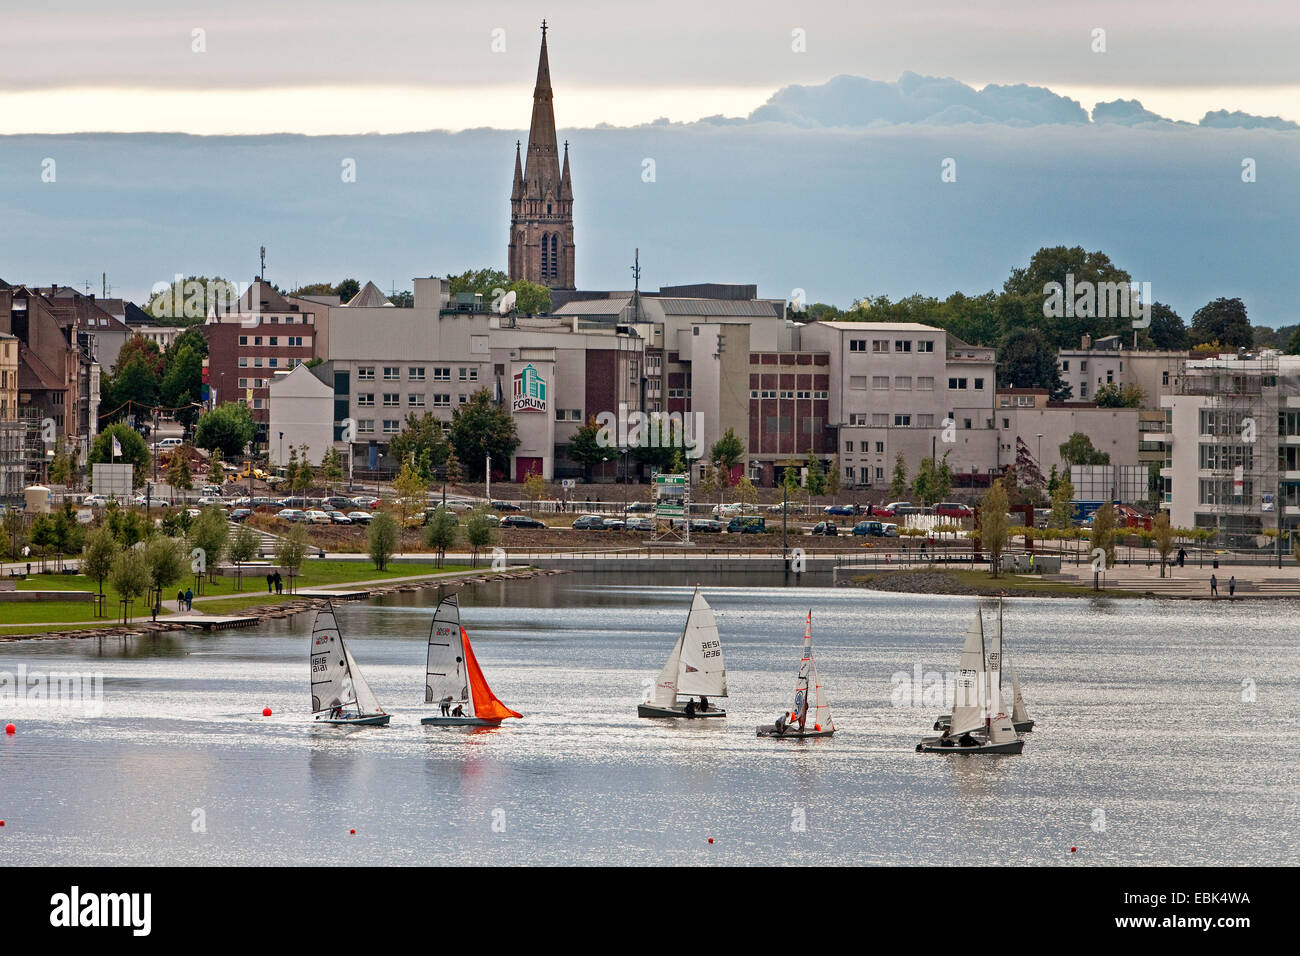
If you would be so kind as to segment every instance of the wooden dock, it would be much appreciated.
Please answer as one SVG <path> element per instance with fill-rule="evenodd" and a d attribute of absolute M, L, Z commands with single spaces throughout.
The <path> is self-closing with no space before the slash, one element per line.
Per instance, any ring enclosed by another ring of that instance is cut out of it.
<path fill-rule="evenodd" d="M 181 624 L 185 626 L 206 631 L 210 631 L 253 626 L 259 623 L 260 618 L 256 616 L 226 616 L 218 615 L 186 614 L 163 619 L 169 623 Z"/>
<path fill-rule="evenodd" d="M 311 588 L 294 593 L 296 597 L 325 599 L 335 601 L 352 601 L 365 600 L 371 596 L 371 592 L 367 590 L 334 590 Z"/>

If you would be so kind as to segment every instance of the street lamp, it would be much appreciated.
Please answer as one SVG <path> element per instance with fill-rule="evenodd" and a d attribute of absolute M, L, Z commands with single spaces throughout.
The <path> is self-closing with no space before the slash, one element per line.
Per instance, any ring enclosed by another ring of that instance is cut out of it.
<path fill-rule="evenodd" d="M 626 524 L 627 517 L 627 496 L 628 472 L 628 461 L 629 447 L 622 447 L 620 451 L 623 457 L 623 476 L 622 480 L 623 488 L 623 519 Z"/>

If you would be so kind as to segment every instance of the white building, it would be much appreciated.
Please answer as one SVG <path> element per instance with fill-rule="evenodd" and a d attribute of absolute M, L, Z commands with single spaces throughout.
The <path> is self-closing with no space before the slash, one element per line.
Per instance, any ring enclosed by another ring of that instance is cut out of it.
<path fill-rule="evenodd" d="M 274 377 L 269 384 L 269 421 L 268 444 L 270 461 L 273 466 L 286 465 L 292 456 L 292 449 L 298 448 L 298 460 L 304 459 L 318 466 L 334 441 L 333 414 L 333 388 L 311 368 L 304 364 Z"/>

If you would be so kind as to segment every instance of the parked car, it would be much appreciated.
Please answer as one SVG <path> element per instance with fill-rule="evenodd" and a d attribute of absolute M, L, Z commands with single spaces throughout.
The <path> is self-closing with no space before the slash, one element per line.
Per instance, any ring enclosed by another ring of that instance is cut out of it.
<path fill-rule="evenodd" d="M 892 537 L 896 538 L 899 536 L 898 531 L 898 525 L 891 523 L 884 523 L 882 526 L 882 530 L 881 535 L 884 537 Z"/>
<path fill-rule="evenodd" d="M 973 517 L 974 513 L 970 507 L 962 503 L 950 502 L 941 502 L 934 507 L 934 513 L 937 517 L 941 517 L 961 520 Z"/>
<path fill-rule="evenodd" d="M 652 513 L 655 509 L 654 503 L 650 502 L 634 502 L 627 507 L 628 513 Z"/>
<path fill-rule="evenodd" d="M 824 512 L 828 515 L 849 516 L 853 516 L 858 513 L 856 507 L 851 504 L 835 504 L 824 507 Z"/>
<path fill-rule="evenodd" d="M 83 499 L 83 506 L 98 507 L 106 507 L 108 503 L 108 498 L 100 494 L 92 494 Z"/>
<path fill-rule="evenodd" d="M 883 526 L 882 522 L 875 520 L 865 520 L 859 522 L 853 526 L 851 533 L 855 536 L 881 536 L 883 533 Z"/>
<path fill-rule="evenodd" d="M 779 514 L 783 512 L 790 514 L 802 513 L 803 509 L 803 505 L 795 501 L 786 501 L 769 506 L 768 510 L 773 513 Z"/>
<path fill-rule="evenodd" d="M 304 514 L 301 510 L 292 508 L 284 508 L 277 512 L 276 516 L 290 522 L 299 522 L 304 520 Z"/>
<path fill-rule="evenodd" d="M 491 507 L 493 510 L 505 512 L 519 512 L 519 507 L 511 503 L 504 501 L 495 500 L 491 502 Z"/>
<path fill-rule="evenodd" d="M 263 497 L 259 496 L 251 499 L 251 504 L 254 508 L 263 506 L 268 507 L 275 507 L 279 504 L 277 500 L 269 497 Z"/>
<path fill-rule="evenodd" d="M 173 449 L 181 446 L 184 442 L 179 438 L 172 437 L 159 440 L 154 445 L 155 450 L 161 451 Z"/>
<path fill-rule="evenodd" d="M 728 523 L 727 528 L 728 533 L 766 533 L 766 521 L 764 517 L 740 515 L 732 518 Z"/>
<path fill-rule="evenodd" d="M 859 509 L 859 514 L 875 519 L 888 518 L 894 517 L 895 513 L 887 507 L 882 505 L 878 506 L 868 504 Z"/>
<path fill-rule="evenodd" d="M 248 508 L 234 508 L 229 515 L 229 520 L 236 522 L 244 522 L 253 512 Z"/>
<path fill-rule="evenodd" d="M 200 490 L 202 495 L 208 495 L 220 497 L 221 493 L 221 488 L 216 485 L 209 484 L 203 486 Z"/>
<path fill-rule="evenodd" d="M 327 513 L 332 523 L 342 525 L 351 525 L 353 522 L 346 514 L 336 510 Z"/>
<path fill-rule="evenodd" d="M 220 496 L 204 495 L 198 499 L 198 504 L 201 506 L 209 506 L 211 505 L 224 506 L 225 502 Z"/>
<path fill-rule="evenodd" d="M 716 520 L 708 518 L 697 518 L 691 520 L 691 531 L 694 533 L 721 533 L 723 528 L 722 523 Z"/>
<path fill-rule="evenodd" d="M 603 519 L 603 526 L 605 530 L 623 530 L 625 526 L 625 521 L 621 518 L 611 517 Z"/>
<path fill-rule="evenodd" d="M 313 524 L 331 524 L 331 519 L 329 514 L 321 510 L 315 509 L 304 511 L 304 520 Z"/>
<path fill-rule="evenodd" d="M 380 503 L 380 499 L 374 496 L 362 495 L 352 497 L 351 503 L 359 508 L 368 509 L 372 509 Z"/>
<path fill-rule="evenodd" d="M 584 515 L 574 521 L 572 527 L 576 530 L 603 530 L 605 526 L 603 517 L 596 515 Z"/>
<path fill-rule="evenodd" d="M 367 511 L 359 510 L 354 510 L 346 513 L 346 515 L 353 524 L 368 524 L 373 519 L 373 515 Z"/>
<path fill-rule="evenodd" d="M 446 503 L 447 510 L 453 512 L 465 512 L 473 510 L 476 506 L 476 503 L 467 499 L 455 499 L 449 498 Z"/>
<path fill-rule="evenodd" d="M 731 516 L 743 513 L 743 505 L 739 503 L 729 503 L 714 506 L 711 512 L 715 517 Z"/>
<path fill-rule="evenodd" d="M 811 531 L 811 535 L 837 536 L 840 532 L 839 526 L 830 521 L 824 521 L 816 524 Z"/>
<path fill-rule="evenodd" d="M 546 524 L 536 519 L 523 515 L 508 515 L 500 519 L 500 527 L 507 528 L 523 528 L 527 529 L 546 528 Z"/>
<path fill-rule="evenodd" d="M 342 496 L 332 496 L 324 499 L 323 504 L 327 505 L 336 510 L 341 510 L 350 507 L 353 503 L 349 498 Z"/>
<path fill-rule="evenodd" d="M 626 530 L 635 531 L 654 531 L 656 524 L 655 519 L 648 517 L 630 517 L 626 522 L 625 526 Z"/>

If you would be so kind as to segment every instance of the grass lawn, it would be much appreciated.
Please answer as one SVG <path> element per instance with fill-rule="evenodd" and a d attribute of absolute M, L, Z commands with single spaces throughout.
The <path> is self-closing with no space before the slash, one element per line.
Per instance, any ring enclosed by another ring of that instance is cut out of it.
<path fill-rule="evenodd" d="M 352 583 L 434 575 L 471 570 L 468 566 L 449 563 L 440 568 L 431 562 L 390 564 L 384 572 L 377 571 L 370 562 L 309 559 L 303 565 L 301 574 L 295 578 L 295 588 L 338 585 L 346 586 Z M 0 633 L 25 633 L 43 622 L 80 622 L 109 626 L 116 622 L 120 607 L 117 592 L 105 581 L 107 618 L 94 618 L 94 603 L 70 602 L 0 603 Z M 242 591 L 235 591 L 235 579 L 218 576 L 214 583 L 204 580 L 202 594 L 195 594 L 195 610 L 215 614 L 227 613 L 249 607 L 290 600 L 294 596 L 268 594 L 265 589 L 265 576 L 254 573 L 244 579 Z M 15 583 L 19 590 L 78 590 L 98 592 L 98 583 L 79 575 L 37 575 Z M 133 621 L 142 622 L 149 619 L 145 599 L 141 596 L 132 605 Z M 193 587 L 193 576 L 189 575 L 183 582 L 164 590 L 164 601 L 174 601 L 177 587 Z M 161 617 L 168 613 L 165 606 Z"/>

